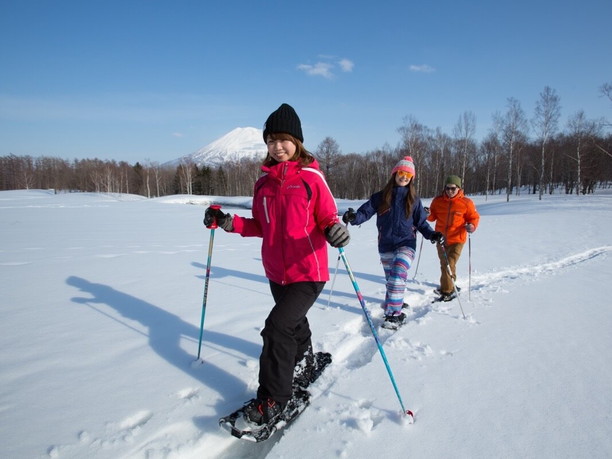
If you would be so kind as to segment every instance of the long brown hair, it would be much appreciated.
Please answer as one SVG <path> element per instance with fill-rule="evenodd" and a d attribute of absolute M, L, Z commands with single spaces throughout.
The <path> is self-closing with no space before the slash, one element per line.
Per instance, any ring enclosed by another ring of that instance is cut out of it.
<path fill-rule="evenodd" d="M 382 191 L 382 202 L 377 211 L 378 215 L 381 215 L 390 209 L 391 205 L 393 189 L 397 186 L 395 178 L 396 174 L 394 172 Z M 406 217 L 409 218 L 412 212 L 412 207 L 416 199 L 416 191 L 413 185 L 414 177 L 413 177 L 408 184 L 408 192 L 405 204 Z"/>
<path fill-rule="evenodd" d="M 284 141 L 285 140 L 289 140 L 296 145 L 296 151 L 294 155 L 289 161 L 296 161 L 303 166 L 308 166 L 316 159 L 305 148 L 301 141 L 289 134 L 283 133 L 274 133 L 268 135 L 268 139 L 273 141 L 278 140 Z M 268 153 L 263 162 L 263 166 L 271 166 L 279 163 L 276 160 Z"/>

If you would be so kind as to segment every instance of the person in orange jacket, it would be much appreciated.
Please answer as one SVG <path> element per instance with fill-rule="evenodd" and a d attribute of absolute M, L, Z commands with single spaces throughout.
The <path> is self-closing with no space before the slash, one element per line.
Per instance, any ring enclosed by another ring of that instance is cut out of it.
<path fill-rule="evenodd" d="M 444 237 L 444 245 L 437 244 L 438 255 L 440 260 L 441 275 L 440 280 L 440 287 L 436 292 L 440 294 L 439 301 L 450 301 L 456 297 L 455 285 L 456 277 L 456 265 L 459 259 L 468 234 L 474 232 L 478 226 L 480 217 L 472 200 L 464 196 L 461 180 L 457 175 L 451 175 L 446 178 L 444 192 L 433 199 L 429 209 L 428 221 L 435 222 L 435 231 L 441 232 Z M 451 273 L 447 272 L 450 265 Z"/>

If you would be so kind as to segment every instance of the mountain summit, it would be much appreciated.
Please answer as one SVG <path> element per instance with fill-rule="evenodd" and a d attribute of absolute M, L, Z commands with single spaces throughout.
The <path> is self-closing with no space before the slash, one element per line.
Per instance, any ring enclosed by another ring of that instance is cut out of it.
<path fill-rule="evenodd" d="M 192 162 L 199 167 L 205 166 L 212 167 L 217 167 L 228 162 L 235 162 L 244 159 L 250 159 L 263 160 L 267 152 L 266 144 L 263 141 L 263 130 L 251 127 L 238 127 L 211 143 L 193 153 L 167 163 L 169 165 L 177 165 L 183 162 Z"/>

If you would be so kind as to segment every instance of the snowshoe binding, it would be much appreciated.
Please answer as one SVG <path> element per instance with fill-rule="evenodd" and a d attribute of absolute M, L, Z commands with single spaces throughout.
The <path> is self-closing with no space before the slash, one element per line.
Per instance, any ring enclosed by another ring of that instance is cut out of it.
<path fill-rule="evenodd" d="M 247 420 L 259 426 L 263 425 L 265 423 L 269 423 L 274 421 L 281 415 L 284 410 L 285 406 L 279 402 L 278 402 L 268 397 L 266 400 L 254 399 L 247 403 L 244 409 L 244 415 Z"/>
<path fill-rule="evenodd" d="M 399 314 L 389 315 L 385 315 L 385 319 L 381 326 L 383 328 L 394 330 L 396 330 L 404 324 L 406 323 L 406 316 L 403 312 Z"/>

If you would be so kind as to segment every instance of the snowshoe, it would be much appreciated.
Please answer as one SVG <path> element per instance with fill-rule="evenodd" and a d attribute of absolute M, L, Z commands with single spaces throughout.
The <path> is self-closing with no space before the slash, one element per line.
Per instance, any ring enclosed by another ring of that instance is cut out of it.
<path fill-rule="evenodd" d="M 436 295 L 441 296 L 442 294 L 442 293 L 439 287 L 437 289 L 436 287 L 433 291 Z M 460 292 L 461 290 L 461 288 L 456 286 L 457 292 Z"/>
<path fill-rule="evenodd" d="M 457 293 L 453 291 L 454 292 L 448 293 L 441 293 L 440 296 L 434 299 L 433 302 L 447 302 L 451 301 L 456 298 L 457 298 Z"/>
<path fill-rule="evenodd" d="M 284 407 L 277 403 L 252 399 L 242 407 L 230 414 L 221 418 L 219 422 L 220 426 L 231 433 L 235 437 L 257 442 L 265 441 L 277 431 L 291 422 L 301 414 L 310 403 L 311 394 L 304 388 L 315 382 L 332 360 L 331 354 L 324 352 L 318 352 L 314 354 L 310 353 L 310 359 L 305 359 L 297 365 L 293 383 L 293 393 L 291 398 Z M 300 366 L 300 364 L 310 362 L 310 366 Z"/>
<path fill-rule="evenodd" d="M 399 328 L 402 325 L 406 323 L 406 315 L 403 313 L 396 315 L 389 315 L 385 316 L 385 320 L 381 326 L 383 328 L 395 330 Z"/>
<path fill-rule="evenodd" d="M 267 422 L 262 422 L 262 425 L 256 425 L 247 418 L 247 410 L 254 405 L 257 412 L 260 401 L 254 399 L 246 403 L 243 407 L 224 417 L 219 420 L 220 426 L 231 433 L 231 435 L 237 438 L 257 442 L 265 441 L 276 432 L 290 423 L 302 413 L 310 403 L 310 392 L 298 388 L 293 394 L 283 410 Z"/>

